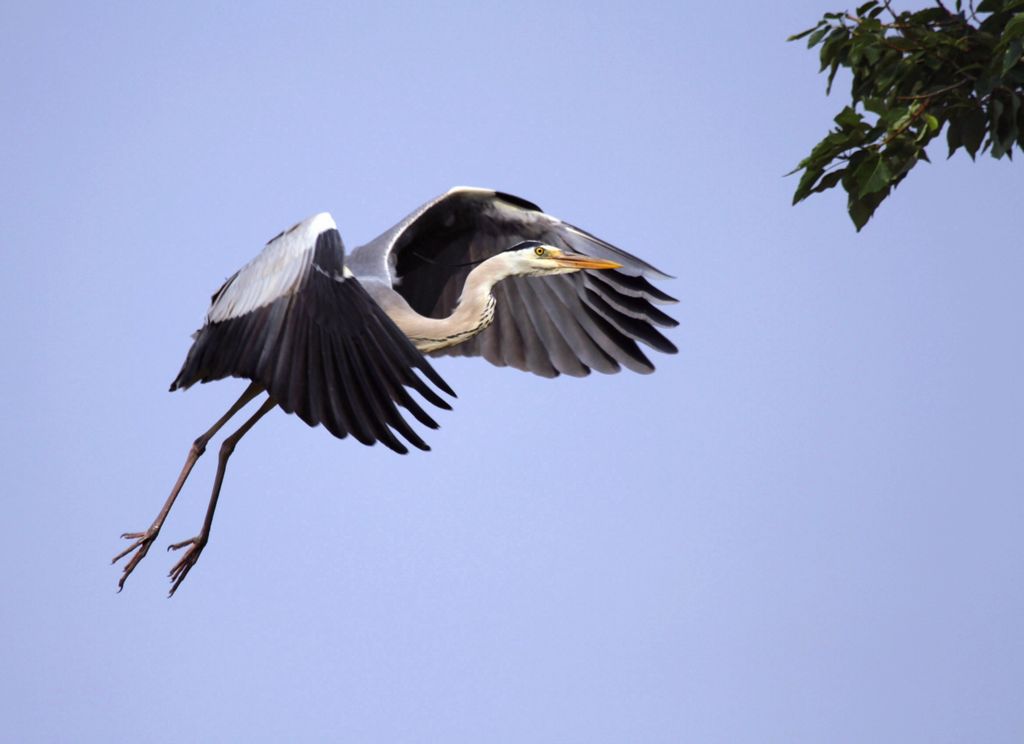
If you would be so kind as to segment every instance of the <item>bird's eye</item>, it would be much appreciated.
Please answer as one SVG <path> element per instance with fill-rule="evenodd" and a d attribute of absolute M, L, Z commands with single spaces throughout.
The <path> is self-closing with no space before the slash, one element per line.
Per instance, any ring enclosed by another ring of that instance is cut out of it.
<path fill-rule="evenodd" d="M 541 257 L 544 256 L 546 252 L 544 248 L 539 246 L 534 249 L 535 256 Z"/>

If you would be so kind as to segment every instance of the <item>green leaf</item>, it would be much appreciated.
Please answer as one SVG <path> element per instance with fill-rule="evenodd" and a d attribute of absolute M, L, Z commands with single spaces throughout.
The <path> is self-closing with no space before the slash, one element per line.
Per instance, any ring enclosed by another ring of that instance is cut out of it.
<path fill-rule="evenodd" d="M 829 26 L 822 26 L 812 33 L 807 42 L 807 48 L 809 49 L 818 44 L 829 30 Z"/>
<path fill-rule="evenodd" d="M 857 198 L 861 199 L 886 187 L 892 178 L 892 174 L 882 154 L 876 152 L 859 166 L 854 173 L 854 180 L 858 188 Z"/>
<path fill-rule="evenodd" d="M 879 97 L 865 97 L 862 102 L 865 109 L 866 110 L 877 115 L 883 115 L 887 109 L 886 105 L 883 99 Z"/>
<path fill-rule="evenodd" d="M 830 72 L 827 79 L 826 91 L 826 95 L 830 94 L 833 83 L 840 64 L 839 61 L 832 62 Z"/>
<path fill-rule="evenodd" d="M 962 132 L 963 146 L 973 160 L 984 138 L 987 123 L 984 111 L 979 107 L 974 107 L 965 112 L 959 119 Z"/>
<path fill-rule="evenodd" d="M 806 198 L 812 191 L 812 187 L 822 174 L 822 168 L 818 167 L 814 168 L 808 166 L 801 178 L 794 194 L 792 204 L 796 204 Z"/>
<path fill-rule="evenodd" d="M 1001 158 L 1005 151 L 1002 138 L 999 132 L 1000 120 L 1004 110 L 1004 104 L 997 98 L 993 98 L 990 103 L 990 110 L 991 118 L 989 126 L 989 139 L 991 143 L 991 155 L 997 159 Z"/>
<path fill-rule="evenodd" d="M 834 118 L 835 122 L 845 129 L 857 128 L 863 121 L 863 117 L 851 107 L 847 106 Z"/>
<path fill-rule="evenodd" d="M 1020 38 L 1015 38 L 1008 46 L 1002 60 L 1001 74 L 1006 75 L 1019 61 L 1024 50 L 1024 39 Z M 1021 18 L 1024 18 L 1024 14 L 1022 14 Z"/>
<path fill-rule="evenodd" d="M 813 32 L 822 25 L 822 22 L 818 22 L 820 23 L 810 28 L 796 34 L 787 37 L 786 41 L 789 42 L 795 41 L 805 37 Z"/>
<path fill-rule="evenodd" d="M 1007 108 L 1003 117 L 1003 126 L 1001 127 L 1002 145 L 1004 151 L 1008 158 L 1012 159 L 1012 150 L 1014 142 L 1018 139 L 1019 132 L 1018 127 L 1018 116 L 1021 103 L 1020 96 L 1010 95 L 1010 104 Z"/>
<path fill-rule="evenodd" d="M 851 197 L 848 202 L 848 212 L 850 217 L 854 224 L 856 230 L 859 232 L 872 216 L 877 206 L 861 199 L 855 199 Z"/>
<path fill-rule="evenodd" d="M 810 190 L 813 193 L 820 193 L 835 186 L 845 174 L 846 170 L 844 167 L 825 174 L 821 179 L 819 183 Z"/>
<path fill-rule="evenodd" d="M 819 54 L 821 66 L 819 71 L 823 71 L 830 67 L 834 69 L 838 65 L 844 63 L 849 43 L 847 28 L 838 27 L 831 30 L 821 47 Z"/>
<path fill-rule="evenodd" d="M 1002 36 L 1003 40 L 1015 38 L 1024 35 L 1024 12 L 1018 12 L 1009 20 L 1004 28 Z"/>
<path fill-rule="evenodd" d="M 873 43 L 872 44 L 863 46 L 863 57 L 867 60 L 870 65 L 875 65 L 882 56 L 882 49 L 877 45 Z"/>
<path fill-rule="evenodd" d="M 949 121 L 949 125 L 947 129 L 947 142 L 949 150 L 947 157 L 952 157 L 956 150 L 964 145 L 962 137 L 960 119 L 955 117 Z"/>
<path fill-rule="evenodd" d="M 911 15 L 910 22 L 915 25 L 926 25 L 932 23 L 944 21 L 950 17 L 950 14 L 944 9 L 940 7 L 933 7 L 916 12 Z"/>

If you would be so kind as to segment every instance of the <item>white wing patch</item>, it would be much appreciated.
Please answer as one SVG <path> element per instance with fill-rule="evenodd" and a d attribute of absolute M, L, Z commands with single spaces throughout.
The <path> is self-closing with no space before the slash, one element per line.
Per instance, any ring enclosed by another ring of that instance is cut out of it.
<path fill-rule="evenodd" d="M 295 225 L 269 241 L 260 254 L 237 272 L 217 294 L 207 313 L 207 323 L 216 323 L 244 315 L 296 290 L 312 261 L 317 238 L 321 233 L 337 227 L 329 213 L 322 212 Z"/>

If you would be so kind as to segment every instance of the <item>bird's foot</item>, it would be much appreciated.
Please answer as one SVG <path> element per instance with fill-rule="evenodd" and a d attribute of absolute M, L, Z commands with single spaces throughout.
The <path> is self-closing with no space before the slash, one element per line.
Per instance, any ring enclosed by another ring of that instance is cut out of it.
<path fill-rule="evenodd" d="M 176 550 L 189 546 L 188 550 L 172 568 L 169 574 L 172 584 L 168 597 L 173 596 L 176 591 L 191 569 L 197 562 L 207 542 L 207 535 L 200 535 L 181 542 L 169 545 L 168 550 Z"/>
<path fill-rule="evenodd" d="M 121 538 L 135 541 L 111 560 L 112 565 L 134 552 L 128 563 L 124 567 L 123 572 L 118 582 L 118 591 L 121 591 L 126 580 L 138 564 L 146 555 L 149 549 L 159 533 L 159 528 L 150 527 L 146 532 L 122 533 Z"/>

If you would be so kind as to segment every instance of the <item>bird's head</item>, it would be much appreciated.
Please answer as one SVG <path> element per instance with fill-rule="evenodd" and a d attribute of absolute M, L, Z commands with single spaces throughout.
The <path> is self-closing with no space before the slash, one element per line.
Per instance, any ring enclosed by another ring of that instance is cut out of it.
<path fill-rule="evenodd" d="M 574 272 L 586 269 L 616 269 L 622 267 L 620 263 L 608 260 L 589 257 L 534 240 L 528 240 L 509 247 L 503 254 L 510 275 L 533 276 L 551 275 Z"/>

